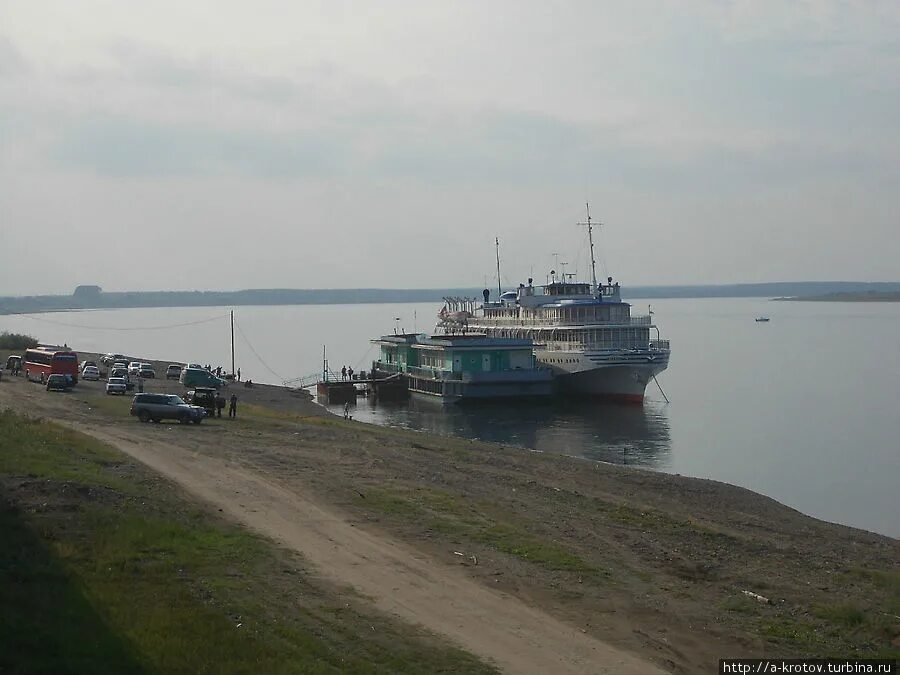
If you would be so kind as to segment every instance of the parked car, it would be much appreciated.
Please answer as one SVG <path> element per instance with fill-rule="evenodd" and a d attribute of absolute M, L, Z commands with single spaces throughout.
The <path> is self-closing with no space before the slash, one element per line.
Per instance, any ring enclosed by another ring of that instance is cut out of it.
<path fill-rule="evenodd" d="M 18 355 L 10 355 L 6 361 L 6 370 L 12 372 L 18 369 L 21 369 L 23 365 L 23 360 L 22 356 Z"/>
<path fill-rule="evenodd" d="M 60 391 L 65 391 L 70 389 L 72 385 L 71 378 L 63 374 L 54 373 L 49 375 L 46 380 L 46 390 L 49 391 L 53 390 Z"/>
<path fill-rule="evenodd" d="M 182 370 L 182 366 L 177 364 L 169 364 L 166 370 L 166 379 L 179 379 Z"/>
<path fill-rule="evenodd" d="M 187 367 L 183 369 L 178 381 L 186 387 L 209 387 L 218 388 L 224 385 L 224 381 L 214 375 L 207 370 Z"/>
<path fill-rule="evenodd" d="M 99 381 L 101 376 L 99 368 L 95 365 L 86 365 L 83 370 L 81 376 L 82 380 Z"/>
<path fill-rule="evenodd" d="M 105 365 L 110 366 L 117 362 L 122 362 L 126 364 L 128 363 L 129 359 L 126 355 L 109 353 L 100 358 L 101 363 Z"/>
<path fill-rule="evenodd" d="M 85 360 L 80 363 L 79 368 L 79 369 L 82 373 L 87 366 L 91 366 L 98 367 L 96 362 L 91 360 Z"/>
<path fill-rule="evenodd" d="M 139 376 L 148 379 L 155 379 L 156 375 L 154 370 L 151 364 L 147 363 L 141 363 L 138 373 Z"/>
<path fill-rule="evenodd" d="M 130 390 L 134 388 L 134 382 L 128 374 L 127 369 L 122 367 L 118 368 L 113 368 L 110 372 L 110 377 L 120 377 L 125 380 L 127 389 Z"/>
<path fill-rule="evenodd" d="M 141 422 L 148 422 L 152 420 L 157 423 L 164 419 L 171 419 L 178 420 L 183 423 L 193 422 L 197 425 L 201 423 L 206 414 L 205 410 L 201 407 L 189 404 L 176 395 L 142 393 L 134 396 L 130 410 L 130 414 L 139 418 Z"/>
<path fill-rule="evenodd" d="M 125 394 L 128 388 L 126 379 L 123 377 L 111 377 L 108 378 L 106 386 L 106 393 L 109 395 L 116 393 Z"/>
<path fill-rule="evenodd" d="M 139 371 L 141 366 L 141 362 L 135 361 L 131 361 L 133 362 L 128 363 L 127 368 L 129 375 L 136 375 Z"/>
<path fill-rule="evenodd" d="M 216 412 L 216 397 L 217 393 L 216 389 L 208 387 L 197 387 L 185 392 L 184 399 L 188 402 L 194 405 L 199 406 L 204 408 L 210 417 L 215 416 Z"/>

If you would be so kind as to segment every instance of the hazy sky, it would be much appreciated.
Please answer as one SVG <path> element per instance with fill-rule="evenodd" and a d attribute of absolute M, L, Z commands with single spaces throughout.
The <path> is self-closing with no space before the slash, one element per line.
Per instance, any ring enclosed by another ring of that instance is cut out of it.
<path fill-rule="evenodd" d="M 627 285 L 832 279 L 899 280 L 900 272 L 900 1 L 836 2 L 634 2 L 473 1 L 161 2 L 4 0 L 0 5 L 0 294 L 70 292 L 77 284 L 96 283 L 108 290 L 291 287 L 460 287 L 494 283 L 494 236 L 500 237 L 504 285 L 532 276 L 542 281 L 557 261 L 586 276 L 584 202 L 605 225 L 598 239 L 603 270 Z"/>

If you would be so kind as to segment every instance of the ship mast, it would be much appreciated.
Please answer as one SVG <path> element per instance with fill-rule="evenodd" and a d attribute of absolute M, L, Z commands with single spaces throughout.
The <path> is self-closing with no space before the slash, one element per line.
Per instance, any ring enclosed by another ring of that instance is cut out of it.
<path fill-rule="evenodd" d="M 586 202 L 587 218 L 587 223 L 579 223 L 579 225 L 586 225 L 588 229 L 590 247 L 591 259 L 592 281 L 594 292 L 598 292 L 599 288 L 597 282 L 595 257 L 594 252 L 594 247 L 592 235 L 592 221 L 589 208 L 589 203 Z"/>
<path fill-rule="evenodd" d="M 497 275 L 498 283 L 498 302 L 502 293 L 500 271 L 499 245 L 499 238 L 495 236 L 496 254 Z"/>

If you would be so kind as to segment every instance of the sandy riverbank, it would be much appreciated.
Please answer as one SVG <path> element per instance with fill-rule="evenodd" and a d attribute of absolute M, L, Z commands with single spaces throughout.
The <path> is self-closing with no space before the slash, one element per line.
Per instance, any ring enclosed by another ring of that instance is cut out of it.
<path fill-rule="evenodd" d="M 560 627 L 546 632 L 555 638 L 542 646 L 567 663 L 569 672 L 589 672 L 596 647 L 609 658 L 645 658 L 672 672 L 711 672 L 719 658 L 741 655 L 896 655 L 900 630 L 900 541 L 816 520 L 754 493 L 725 484 L 527 452 L 519 449 L 375 427 L 336 419 L 306 397 L 278 387 L 233 385 L 240 399 L 238 421 L 210 420 L 200 426 L 142 425 L 127 415 L 128 400 L 102 395 L 102 383 L 81 383 L 73 393 L 59 395 L 5 376 L 0 386 L 0 406 L 58 419 L 117 446 L 172 478 L 199 499 L 300 551 L 337 579 L 363 589 L 380 608 L 444 634 L 474 652 L 503 663 L 522 643 L 539 639 L 510 618 L 534 612 L 532 621 Z M 482 604 L 480 596 L 509 599 L 528 610 L 504 614 L 510 606 Z M 177 382 L 148 381 L 146 391 L 182 391 Z M 354 555 L 338 565 L 329 538 Z M 380 572 L 399 568 L 403 559 L 417 562 L 399 577 Z M 317 519 L 328 526 L 293 529 L 297 522 Z M 378 575 L 361 560 L 382 555 Z M 500 629 L 500 635 L 478 629 L 484 621 Z M 743 592 L 750 591 L 771 600 L 764 604 Z M 236 483 L 241 497 L 226 494 Z M 438 597 L 430 590 L 455 589 Z M 464 606 L 479 608 L 467 618 Z"/>

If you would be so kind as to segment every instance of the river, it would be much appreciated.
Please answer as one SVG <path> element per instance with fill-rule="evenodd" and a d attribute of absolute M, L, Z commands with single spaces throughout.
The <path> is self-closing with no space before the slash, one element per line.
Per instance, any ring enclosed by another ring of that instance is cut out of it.
<path fill-rule="evenodd" d="M 353 414 L 357 420 L 500 442 L 542 452 L 554 452 L 724 481 L 752 489 L 818 518 L 900 537 L 900 303 L 829 303 L 773 302 L 761 298 L 652 300 L 635 303 L 634 314 L 644 314 L 650 304 L 663 338 L 673 341 L 670 368 L 658 377 L 670 404 L 652 382 L 643 407 L 577 402 L 499 404 L 444 407 L 420 401 L 397 405 L 377 405 L 361 399 Z M 235 354 L 245 380 L 275 383 L 321 371 L 323 344 L 333 370 L 347 364 L 365 371 L 375 353 L 367 340 L 395 330 L 430 330 L 438 307 L 434 304 L 243 306 L 235 309 Z M 0 317 L 0 330 L 30 333 L 45 342 L 65 343 L 84 351 L 115 351 L 143 358 L 200 362 L 231 368 L 229 307 L 103 310 Z M 767 324 L 753 321 L 761 313 L 772 318 Z"/>

